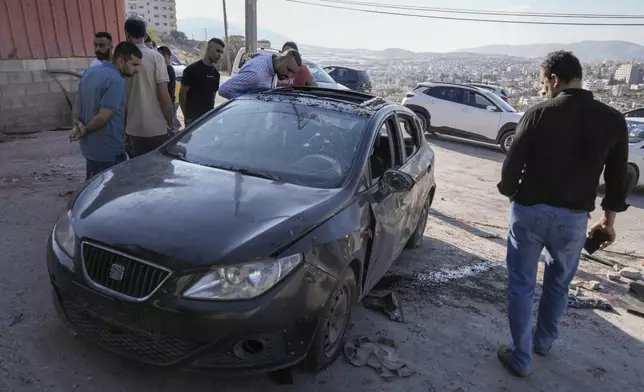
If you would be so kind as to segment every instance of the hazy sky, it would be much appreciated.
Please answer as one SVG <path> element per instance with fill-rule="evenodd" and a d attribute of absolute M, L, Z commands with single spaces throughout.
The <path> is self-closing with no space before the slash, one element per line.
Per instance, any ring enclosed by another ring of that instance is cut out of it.
<path fill-rule="evenodd" d="M 396 47 L 417 51 L 447 51 L 491 44 L 560 43 L 566 43 L 587 40 L 623 40 L 644 44 L 644 27 L 581 27 L 502 24 L 438 20 L 402 16 L 380 15 L 291 3 L 284 0 L 258 0 L 258 25 L 271 29 L 300 43 L 340 48 L 357 48 L 380 49 Z M 571 13 L 634 14 L 644 15 L 644 0 L 414 0 L 369 0 L 373 2 L 391 4 L 489 10 Z M 178 17 L 198 16 L 223 19 L 222 2 L 218 0 L 176 0 Z M 244 0 L 227 0 L 228 20 L 244 24 Z M 642 19 L 629 22 L 644 22 Z"/>

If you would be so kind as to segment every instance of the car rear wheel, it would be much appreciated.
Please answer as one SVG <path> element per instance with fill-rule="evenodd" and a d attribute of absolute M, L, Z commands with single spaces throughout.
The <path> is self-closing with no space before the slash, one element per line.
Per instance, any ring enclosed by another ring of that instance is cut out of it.
<path fill-rule="evenodd" d="M 304 370 L 311 372 L 318 372 L 330 366 L 340 354 L 343 350 L 346 339 L 346 331 L 357 296 L 357 288 L 355 275 L 352 269 L 348 268 L 344 277 L 327 302 L 325 317 L 315 334 L 311 347 L 307 355 L 302 364 Z"/>
<path fill-rule="evenodd" d="M 515 139 L 515 132 L 516 131 L 512 130 L 507 132 L 501 137 L 500 144 L 500 146 L 502 151 L 507 154 L 510 149 L 511 146 Z"/>
<path fill-rule="evenodd" d="M 432 190 L 426 201 L 424 205 L 418 222 L 413 234 L 409 239 L 405 246 L 408 249 L 415 249 L 419 248 L 423 245 L 424 233 L 427 223 L 428 216 L 430 207 L 431 207 L 433 196 L 433 190 Z"/>
<path fill-rule="evenodd" d="M 629 192 L 633 190 L 637 184 L 639 180 L 639 174 L 637 169 L 633 164 L 629 164 L 627 174 L 628 172 L 628 190 Z"/>

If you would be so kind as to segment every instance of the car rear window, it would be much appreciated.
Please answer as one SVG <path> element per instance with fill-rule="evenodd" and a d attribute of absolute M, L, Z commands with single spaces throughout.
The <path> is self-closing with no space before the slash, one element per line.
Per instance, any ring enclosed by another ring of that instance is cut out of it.
<path fill-rule="evenodd" d="M 326 83 L 336 83 L 331 76 L 318 65 L 312 62 L 308 61 L 303 61 L 303 63 L 307 65 L 312 75 L 317 82 Z"/>
<path fill-rule="evenodd" d="M 325 101 L 303 104 L 296 100 L 282 100 L 278 97 L 273 100 L 244 99 L 232 102 L 169 145 L 165 150 L 168 154 L 196 164 L 267 173 L 289 183 L 319 188 L 336 188 L 342 185 L 350 170 L 362 139 L 369 117 L 344 111 L 325 108 Z"/>
<path fill-rule="evenodd" d="M 368 75 L 365 71 L 357 71 L 358 77 L 358 79 L 362 82 L 370 82 L 370 79 Z"/>

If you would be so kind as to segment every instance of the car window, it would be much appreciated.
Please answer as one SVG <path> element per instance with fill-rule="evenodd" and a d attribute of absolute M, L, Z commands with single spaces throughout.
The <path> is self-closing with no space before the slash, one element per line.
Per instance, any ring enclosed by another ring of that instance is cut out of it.
<path fill-rule="evenodd" d="M 460 103 L 461 98 L 461 89 L 453 87 L 437 86 L 438 87 L 433 87 L 428 90 L 428 95 L 429 95 L 435 98 L 452 102 L 456 102 Z"/>
<path fill-rule="evenodd" d="M 294 184 L 320 188 L 336 188 L 341 186 L 349 172 L 362 139 L 369 118 L 346 111 L 326 109 L 321 105 L 306 105 L 296 100 L 275 102 L 244 99 L 232 102 L 205 120 L 195 128 L 168 145 L 166 152 L 183 160 L 201 165 L 227 168 L 234 171 L 261 172 Z"/>
<path fill-rule="evenodd" d="M 625 113 L 625 117 L 644 117 L 644 109 L 636 109 Z"/>
<path fill-rule="evenodd" d="M 365 71 L 359 71 L 357 72 L 359 80 L 363 82 L 370 82 L 370 79 L 368 75 Z"/>
<path fill-rule="evenodd" d="M 492 102 L 498 107 L 502 109 L 503 111 L 512 113 L 516 112 L 516 109 L 515 109 L 496 94 L 489 92 L 485 91 L 484 90 L 483 95 Z"/>
<path fill-rule="evenodd" d="M 627 121 L 628 126 L 629 138 L 629 143 L 638 143 L 644 140 L 644 123 L 640 122 L 632 121 Z"/>
<path fill-rule="evenodd" d="M 318 65 L 312 62 L 306 61 L 304 62 L 310 70 L 312 75 L 317 82 L 328 83 L 336 83 L 331 76 Z"/>
<path fill-rule="evenodd" d="M 415 122 L 412 117 L 404 114 L 398 114 L 397 116 L 399 129 L 400 129 L 402 139 L 404 143 L 405 162 L 414 154 L 418 151 L 421 145 L 420 140 L 419 133 Z"/>
<path fill-rule="evenodd" d="M 391 117 L 382 124 L 372 147 L 369 159 L 372 185 L 376 183 L 385 171 L 392 168 L 400 165 L 401 160 L 397 152 L 396 133 L 394 118 Z"/>
<path fill-rule="evenodd" d="M 171 55 L 171 65 L 176 66 L 183 65 L 181 61 L 180 61 L 176 55 L 172 54 Z"/>
<path fill-rule="evenodd" d="M 471 91 L 465 91 L 463 95 L 463 103 L 469 106 L 485 110 L 489 106 L 495 106 L 491 101 L 486 98 L 481 94 Z"/>

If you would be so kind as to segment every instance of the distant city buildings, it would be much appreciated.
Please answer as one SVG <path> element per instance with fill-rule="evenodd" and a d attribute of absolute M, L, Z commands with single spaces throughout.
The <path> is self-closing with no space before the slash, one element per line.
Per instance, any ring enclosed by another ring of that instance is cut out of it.
<path fill-rule="evenodd" d="M 146 23 L 160 33 L 169 33 L 177 29 L 176 10 L 175 0 L 125 0 L 126 17 L 137 16 L 146 21 Z"/>
<path fill-rule="evenodd" d="M 644 76 L 643 71 L 641 67 L 632 63 L 624 64 L 618 67 L 615 73 L 614 79 L 625 83 L 629 85 L 642 83 Z"/>

